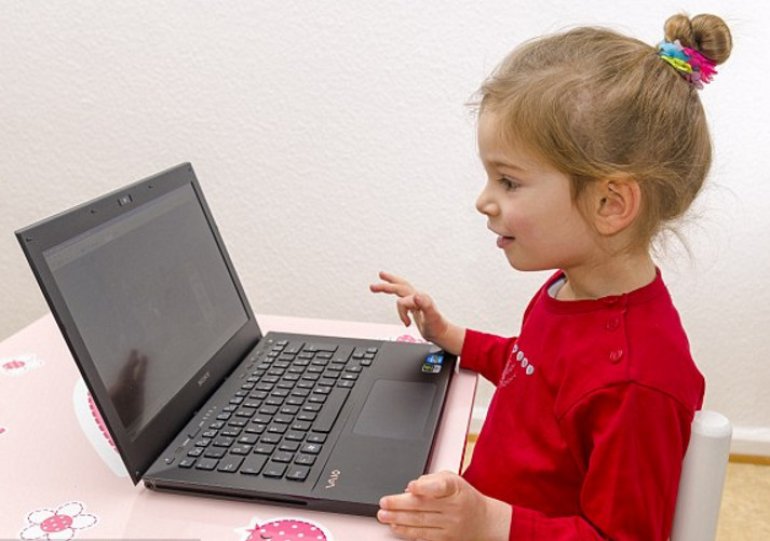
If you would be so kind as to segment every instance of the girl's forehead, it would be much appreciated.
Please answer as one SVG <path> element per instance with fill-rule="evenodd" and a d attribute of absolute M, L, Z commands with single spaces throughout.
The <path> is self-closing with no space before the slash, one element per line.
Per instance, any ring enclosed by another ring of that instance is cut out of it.
<path fill-rule="evenodd" d="M 479 115 L 478 124 L 478 142 L 479 156 L 486 164 L 506 166 L 515 169 L 527 170 L 550 169 L 548 165 L 534 153 L 505 134 L 496 114 L 491 111 L 484 111 Z"/>

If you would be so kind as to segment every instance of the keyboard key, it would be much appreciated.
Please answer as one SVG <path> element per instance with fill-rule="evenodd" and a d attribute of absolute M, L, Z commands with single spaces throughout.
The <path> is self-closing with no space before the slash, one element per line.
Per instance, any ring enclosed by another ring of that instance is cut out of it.
<path fill-rule="evenodd" d="M 245 429 L 245 432 L 249 434 L 262 434 L 265 430 L 267 425 L 263 424 L 253 424 Z"/>
<path fill-rule="evenodd" d="M 234 439 L 231 437 L 219 437 L 219 438 L 213 441 L 212 445 L 216 447 L 229 447 L 234 443 Z"/>
<path fill-rule="evenodd" d="M 327 436 L 323 434 L 312 433 L 308 435 L 307 440 L 308 443 L 317 443 L 322 444 L 326 442 Z"/>
<path fill-rule="evenodd" d="M 293 481 L 304 481 L 307 477 L 309 473 L 310 468 L 303 466 L 291 466 L 286 474 L 286 478 Z"/>
<path fill-rule="evenodd" d="M 301 351 L 304 344 L 303 342 L 291 342 L 288 346 L 284 348 L 283 352 L 286 353 L 296 354 L 300 352 Z"/>
<path fill-rule="evenodd" d="M 316 413 L 320 412 L 323 406 L 323 404 L 317 403 L 308 403 L 303 406 L 302 410 L 306 412 Z"/>
<path fill-rule="evenodd" d="M 305 432 L 292 431 L 288 431 L 284 437 L 285 442 L 286 441 L 300 441 L 304 440 L 305 436 Z"/>
<path fill-rule="evenodd" d="M 308 421 L 296 421 L 291 425 L 291 429 L 295 431 L 305 432 L 311 429 L 311 423 Z"/>
<path fill-rule="evenodd" d="M 315 463 L 316 459 L 316 455 L 306 454 L 301 453 L 296 456 L 295 463 L 297 464 L 311 466 Z"/>
<path fill-rule="evenodd" d="M 267 455 L 251 455 L 246 458 L 242 465 L 240 469 L 240 474 L 254 475 L 258 475 L 262 470 L 264 466 L 268 459 Z"/>
<path fill-rule="evenodd" d="M 221 460 L 219 465 L 217 471 L 229 473 L 236 473 L 244 460 L 243 457 L 231 455 Z"/>
<path fill-rule="evenodd" d="M 290 463 L 294 457 L 294 454 L 291 452 L 283 451 L 279 451 L 272 456 L 272 460 L 276 462 L 285 463 Z"/>
<path fill-rule="evenodd" d="M 249 445 L 244 445 L 240 444 L 234 446 L 230 449 L 230 453 L 236 455 L 246 455 L 250 454 L 252 447 Z"/>
<path fill-rule="evenodd" d="M 301 447 L 301 453 L 307 454 L 318 455 L 323 447 L 319 444 L 307 443 Z"/>
<path fill-rule="evenodd" d="M 288 427 L 289 426 L 285 424 L 275 423 L 268 427 L 268 433 L 275 434 L 283 434 L 287 431 Z"/>
<path fill-rule="evenodd" d="M 239 444 L 248 445 L 253 445 L 257 443 L 258 437 L 256 434 L 247 434 L 242 436 L 237 440 Z"/>
<path fill-rule="evenodd" d="M 283 477 L 284 473 L 286 472 L 287 466 L 286 464 L 277 463 L 272 461 L 268 463 L 263 472 L 263 476 L 271 478 L 279 478 Z"/>
<path fill-rule="evenodd" d="M 269 455 L 273 453 L 275 449 L 275 445 L 273 444 L 260 443 L 254 447 L 254 454 L 260 454 Z"/>
<path fill-rule="evenodd" d="M 186 456 L 193 457 L 197 457 L 201 455 L 204 451 L 204 449 L 200 447 L 195 447 L 189 450 Z"/>
<path fill-rule="evenodd" d="M 227 451 L 227 449 L 219 447 L 211 447 L 204 452 L 204 457 L 210 458 L 214 458 L 218 459 L 224 457 Z"/>
<path fill-rule="evenodd" d="M 207 458 L 201 458 L 197 463 L 195 467 L 196 469 L 208 471 L 214 470 L 216 468 L 219 461 L 215 459 Z"/>
<path fill-rule="evenodd" d="M 287 451 L 293 453 L 299 450 L 300 443 L 296 441 L 288 441 L 284 440 L 281 444 L 279 448 L 280 451 Z"/>
<path fill-rule="evenodd" d="M 178 467 L 183 468 L 190 468 L 195 464 L 196 460 L 195 458 L 184 458 L 179 462 Z"/>
<path fill-rule="evenodd" d="M 263 443 L 274 444 L 278 444 L 281 440 L 281 435 L 274 433 L 265 433 L 261 438 L 260 442 Z"/>

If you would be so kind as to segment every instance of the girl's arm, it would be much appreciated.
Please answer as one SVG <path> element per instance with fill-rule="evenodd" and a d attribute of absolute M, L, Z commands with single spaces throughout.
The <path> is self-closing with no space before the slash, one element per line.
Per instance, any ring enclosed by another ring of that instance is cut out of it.
<path fill-rule="evenodd" d="M 559 541 L 611 539 L 615 541 L 666 541 L 670 534 L 683 458 L 689 441 L 693 411 L 671 396 L 659 390 L 636 383 L 624 383 L 597 390 L 582 399 L 566 413 L 560 424 L 577 463 L 586 468 L 579 500 L 580 514 L 575 516 L 551 517 L 530 509 L 514 506 L 512 515 L 511 538 L 531 541 L 543 539 Z"/>

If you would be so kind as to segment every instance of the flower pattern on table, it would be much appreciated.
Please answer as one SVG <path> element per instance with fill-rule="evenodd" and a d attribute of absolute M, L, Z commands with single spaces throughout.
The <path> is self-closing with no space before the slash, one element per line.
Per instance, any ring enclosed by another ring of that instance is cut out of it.
<path fill-rule="evenodd" d="M 411 343 L 427 343 L 427 341 L 421 338 L 417 337 L 407 334 L 403 334 L 391 339 L 391 341 Z"/>
<path fill-rule="evenodd" d="M 118 453 L 114 442 L 99 411 L 82 378 L 77 378 L 73 393 L 73 404 L 75 415 L 84 434 L 89 442 L 103 461 L 113 472 L 117 477 L 125 477 L 129 475 Z"/>
<path fill-rule="evenodd" d="M 84 505 L 76 500 L 59 506 L 55 511 L 48 509 L 41 509 L 31 512 L 27 517 L 28 526 L 19 533 L 21 540 L 42 540 L 46 541 L 59 540 L 72 540 L 78 531 L 92 527 L 98 522 L 97 517 L 91 514 L 84 513 Z"/>
<path fill-rule="evenodd" d="M 332 541 L 332 537 L 328 530 L 319 524 L 305 518 L 289 517 L 272 518 L 262 522 L 257 517 L 253 518 L 249 527 L 236 529 L 236 533 L 242 534 L 241 541 L 268 541 L 272 540 L 279 541 Z"/>
<path fill-rule="evenodd" d="M 12 376 L 20 376 L 31 370 L 39 367 L 43 365 L 43 363 L 36 355 L 30 354 L 23 354 L 12 357 L 8 357 L 0 359 L 0 374 Z"/>

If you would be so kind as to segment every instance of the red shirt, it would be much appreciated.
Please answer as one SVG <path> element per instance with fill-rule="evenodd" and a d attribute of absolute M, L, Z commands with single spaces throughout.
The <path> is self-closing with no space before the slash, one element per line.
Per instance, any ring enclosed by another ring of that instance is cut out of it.
<path fill-rule="evenodd" d="M 688 340 L 659 272 L 652 283 L 630 293 L 596 300 L 559 301 L 548 295 L 548 287 L 564 276 L 559 272 L 540 289 L 525 312 L 519 338 L 508 339 L 467 330 L 460 365 L 480 373 L 497 386 L 465 478 L 483 493 L 513 505 L 510 540 L 558 540 L 595 539 L 662 541 L 669 538 L 683 457 L 688 444 L 694 411 L 701 407 L 705 381 L 691 358 Z"/>

